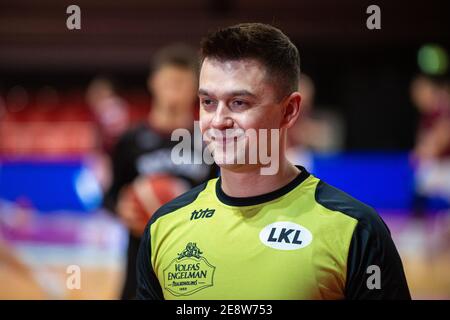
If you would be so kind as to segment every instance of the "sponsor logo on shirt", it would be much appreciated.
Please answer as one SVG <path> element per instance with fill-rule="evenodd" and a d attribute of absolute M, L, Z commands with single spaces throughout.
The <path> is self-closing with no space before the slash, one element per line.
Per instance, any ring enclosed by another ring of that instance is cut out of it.
<path fill-rule="evenodd" d="M 191 213 L 191 217 L 190 220 L 196 220 L 204 218 L 210 218 L 214 215 L 215 211 L 215 209 L 211 209 L 207 208 L 205 209 L 195 210 Z"/>
<path fill-rule="evenodd" d="M 309 230 L 302 226 L 292 222 L 275 222 L 263 228 L 258 236 L 263 244 L 271 248 L 281 250 L 294 250 L 306 247 L 310 244 L 313 238 L 311 233 Z"/>
<path fill-rule="evenodd" d="M 213 286 L 215 267 L 211 265 L 203 255 L 203 252 L 197 247 L 196 243 L 189 242 L 182 252 L 178 254 L 178 257 L 171 261 L 168 267 L 164 268 L 164 288 L 174 295 L 177 296 L 185 296 L 193 294 L 208 287 Z"/>

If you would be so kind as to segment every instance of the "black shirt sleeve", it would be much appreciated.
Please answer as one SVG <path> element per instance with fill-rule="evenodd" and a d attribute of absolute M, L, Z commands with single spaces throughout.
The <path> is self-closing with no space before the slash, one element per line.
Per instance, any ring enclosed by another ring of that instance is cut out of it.
<path fill-rule="evenodd" d="M 133 156 L 133 149 L 134 145 L 132 133 L 126 132 L 119 140 L 113 150 L 111 158 L 112 181 L 109 189 L 104 196 L 103 207 L 107 209 L 112 213 L 115 213 L 118 197 L 122 187 L 131 182 L 135 177 L 137 173 L 136 173 Z"/>
<path fill-rule="evenodd" d="M 411 298 L 402 264 L 400 257 L 392 239 L 388 228 L 379 216 L 368 220 L 359 220 L 352 237 L 348 257 L 346 289 L 346 299 L 370 300 L 383 299 L 389 299 L 410 300 Z"/>
<path fill-rule="evenodd" d="M 151 220 L 147 225 L 141 240 L 140 246 L 137 257 L 137 265 L 136 269 L 137 273 L 137 287 L 136 298 L 139 300 L 164 300 L 162 289 L 154 271 L 151 263 L 151 259 L 150 224 L 153 221 Z"/>

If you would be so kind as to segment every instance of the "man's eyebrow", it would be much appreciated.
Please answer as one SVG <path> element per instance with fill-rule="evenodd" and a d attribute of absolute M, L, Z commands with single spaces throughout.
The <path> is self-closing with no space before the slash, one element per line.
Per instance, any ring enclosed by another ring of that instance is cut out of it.
<path fill-rule="evenodd" d="M 225 95 L 230 96 L 245 96 L 256 97 L 256 95 L 247 90 L 234 90 L 236 91 L 232 91 L 225 93 Z M 208 91 L 203 89 L 199 89 L 198 92 L 199 95 L 211 96 L 211 95 Z"/>
<path fill-rule="evenodd" d="M 252 93 L 246 90 L 238 90 L 236 91 L 231 91 L 229 94 L 233 96 L 246 96 L 255 97 L 255 94 Z"/>
<path fill-rule="evenodd" d="M 199 95 L 203 95 L 208 96 L 210 95 L 207 91 L 203 89 L 199 89 L 198 92 Z"/>

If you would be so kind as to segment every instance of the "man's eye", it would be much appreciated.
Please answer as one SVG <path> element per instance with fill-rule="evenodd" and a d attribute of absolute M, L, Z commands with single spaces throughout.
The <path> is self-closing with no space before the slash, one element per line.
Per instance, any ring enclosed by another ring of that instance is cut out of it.
<path fill-rule="evenodd" d="M 209 107 L 213 105 L 214 103 L 215 102 L 211 99 L 203 99 L 202 98 L 201 103 L 204 107 Z"/>
<path fill-rule="evenodd" d="M 235 100 L 232 102 L 232 106 L 235 107 L 243 107 L 247 106 L 247 102 L 240 100 Z"/>

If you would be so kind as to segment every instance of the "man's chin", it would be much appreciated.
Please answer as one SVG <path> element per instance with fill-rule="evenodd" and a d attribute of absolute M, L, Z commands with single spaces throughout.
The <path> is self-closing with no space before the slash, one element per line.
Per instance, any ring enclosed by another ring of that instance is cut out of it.
<path fill-rule="evenodd" d="M 227 163 L 219 162 L 216 161 L 215 163 L 222 169 L 233 170 L 238 169 L 240 167 L 245 166 L 245 164 Z"/>
<path fill-rule="evenodd" d="M 225 159 L 222 157 L 218 157 L 214 156 L 214 162 L 220 167 L 230 167 L 235 166 L 242 165 L 244 164 L 238 164 L 236 160 L 234 159 Z"/>
<path fill-rule="evenodd" d="M 222 169 L 223 169 L 236 172 L 241 172 L 250 170 L 261 167 L 257 164 L 250 164 L 242 161 L 238 162 L 236 158 L 228 159 L 226 161 L 222 158 L 213 157 L 216 164 L 217 165 Z"/>

